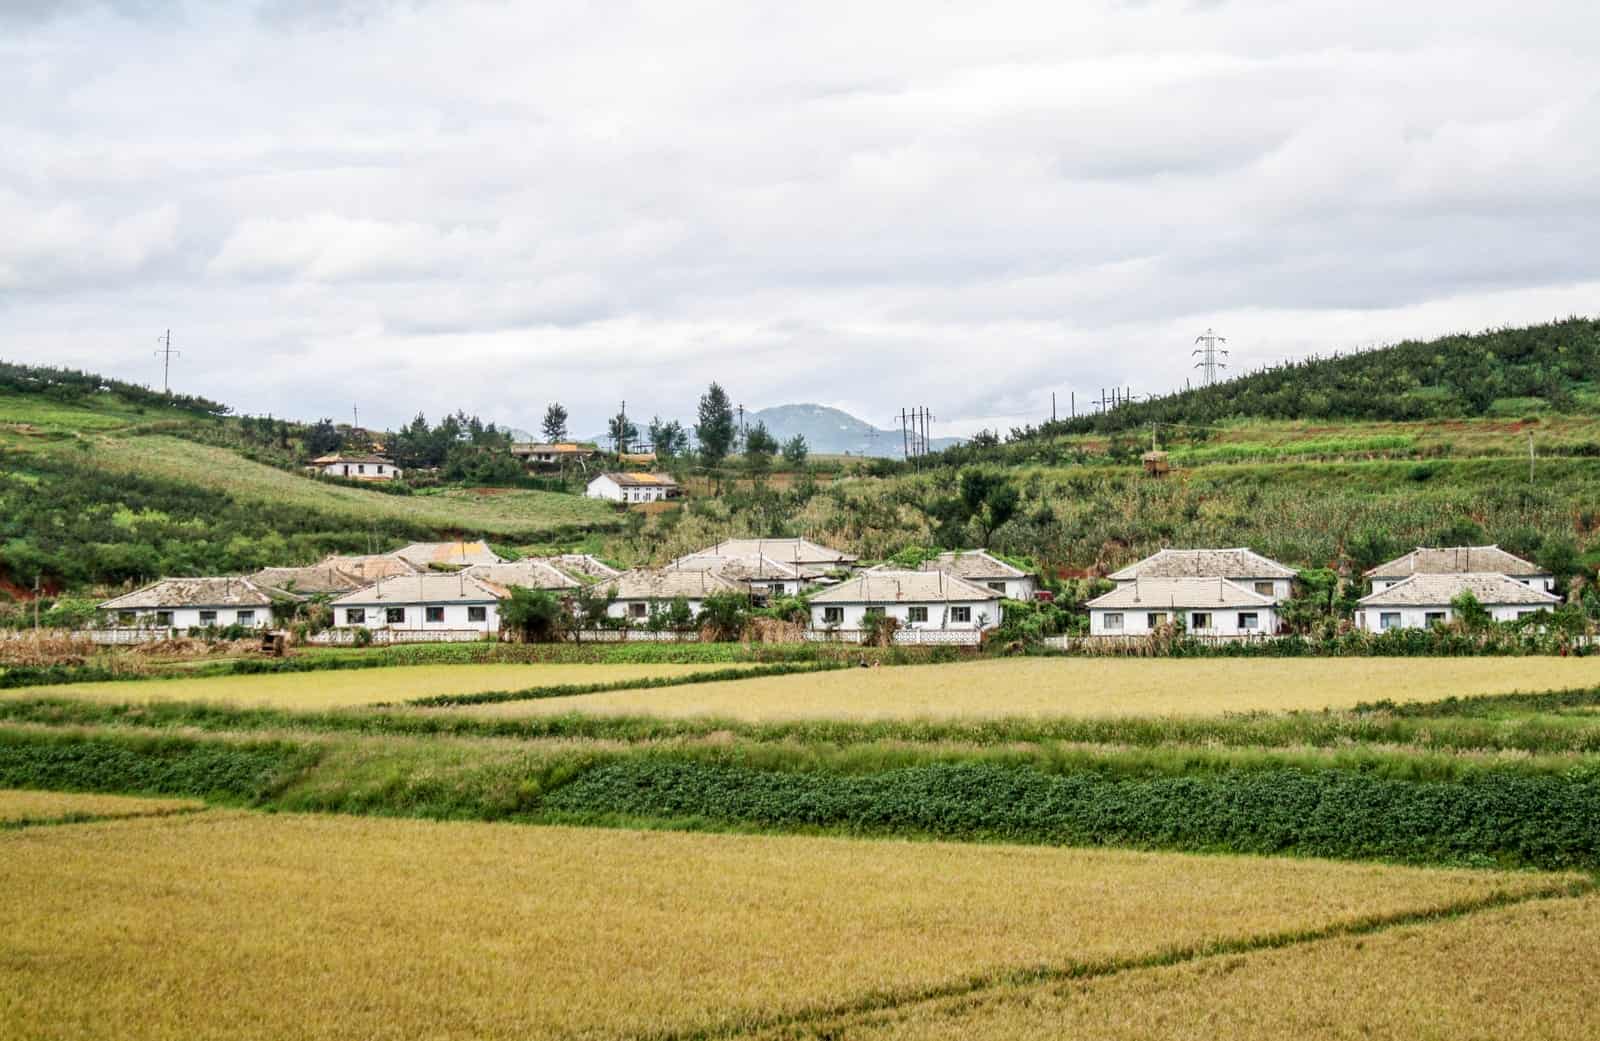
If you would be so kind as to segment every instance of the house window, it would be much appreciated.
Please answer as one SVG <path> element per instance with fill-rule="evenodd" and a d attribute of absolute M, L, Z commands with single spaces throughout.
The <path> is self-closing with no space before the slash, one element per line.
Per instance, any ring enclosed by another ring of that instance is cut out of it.
<path fill-rule="evenodd" d="M 1150 629 L 1155 629 L 1167 624 L 1168 620 L 1168 616 L 1166 612 L 1151 612 L 1147 614 L 1147 627 Z"/>
<path fill-rule="evenodd" d="M 350 476 L 350 468 L 348 464 L 343 464 L 343 476 Z"/>
<path fill-rule="evenodd" d="M 988 581 L 986 584 L 989 589 L 1004 593 L 1006 590 L 1006 583 L 1002 580 L 996 581 Z"/>
<path fill-rule="evenodd" d="M 1103 627 L 1107 630 L 1122 630 L 1124 626 L 1124 615 L 1120 612 L 1106 612 L 1103 616 Z"/>
<path fill-rule="evenodd" d="M 823 619 L 825 624 L 833 625 L 837 625 L 842 623 L 844 619 L 844 608 L 835 606 L 829 606 L 823 608 Z"/>
<path fill-rule="evenodd" d="M 631 602 L 628 606 L 628 612 L 630 617 L 640 619 L 647 617 L 648 610 L 648 606 L 646 602 Z"/>
<path fill-rule="evenodd" d="M 349 625 L 364 625 L 366 621 L 366 613 L 364 608 L 350 608 L 346 610 L 346 623 Z"/>
<path fill-rule="evenodd" d="M 1253 589 L 1257 594 L 1270 596 L 1274 594 L 1274 584 L 1270 581 L 1256 581 L 1253 585 Z"/>
<path fill-rule="evenodd" d="M 199 624 L 203 626 L 214 626 L 217 621 L 217 612 L 214 610 L 201 610 L 199 613 Z"/>
<path fill-rule="evenodd" d="M 137 618 L 135 612 L 129 611 L 123 611 L 117 613 L 117 621 L 119 626 L 132 626 L 136 624 Z"/>
<path fill-rule="evenodd" d="M 425 606 L 425 621 L 429 623 L 443 623 L 445 619 L 445 610 L 443 606 Z"/>
<path fill-rule="evenodd" d="M 385 619 L 387 624 L 403 624 L 406 620 L 406 610 L 402 607 L 391 607 L 385 609 Z"/>
<path fill-rule="evenodd" d="M 1237 629 L 1244 630 L 1255 629 L 1259 627 L 1259 616 L 1258 612 L 1239 612 L 1237 618 Z"/>
<path fill-rule="evenodd" d="M 376 472 L 381 475 L 385 472 L 384 466 L 380 464 L 376 468 Z"/>
<path fill-rule="evenodd" d="M 1400 628 L 1402 615 L 1398 612 L 1381 612 L 1379 618 L 1379 626 L 1380 630 L 1386 630 L 1394 628 Z"/>
<path fill-rule="evenodd" d="M 950 608 L 950 619 L 952 622 L 965 623 L 970 623 L 971 619 L 971 606 L 955 606 Z"/>
<path fill-rule="evenodd" d="M 358 464 L 357 468 L 358 474 L 365 474 L 365 464 Z"/>
<path fill-rule="evenodd" d="M 769 583 L 768 591 L 771 595 L 783 595 L 785 592 L 785 584 L 781 582 Z"/>
<path fill-rule="evenodd" d="M 926 606 L 917 605 L 908 607 L 907 618 L 908 622 L 914 623 L 921 622 L 927 622 L 928 618 L 928 610 Z"/>
<path fill-rule="evenodd" d="M 1212 615 L 1208 612 L 1192 612 L 1190 622 L 1190 630 L 1203 630 L 1212 628 Z"/>
<path fill-rule="evenodd" d="M 467 607 L 467 617 L 469 622 L 485 622 L 487 619 L 487 606 L 479 605 Z"/>
<path fill-rule="evenodd" d="M 170 627 L 173 622 L 173 612 L 169 611 L 157 611 L 155 614 L 155 621 L 157 626 L 166 627 Z"/>
<path fill-rule="evenodd" d="M 243 626 L 251 626 L 255 624 L 255 610 L 240 610 L 236 612 L 236 624 Z"/>
<path fill-rule="evenodd" d="M 1447 619 L 1447 613 L 1442 611 L 1427 611 L 1424 616 L 1425 626 L 1431 627 L 1437 625 L 1441 625 L 1445 623 Z"/>

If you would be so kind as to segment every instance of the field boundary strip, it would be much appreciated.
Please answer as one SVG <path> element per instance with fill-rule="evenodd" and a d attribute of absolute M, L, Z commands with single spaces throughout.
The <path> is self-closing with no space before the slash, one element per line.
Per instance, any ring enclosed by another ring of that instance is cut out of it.
<path fill-rule="evenodd" d="M 206 814 L 212 809 L 208 806 L 195 806 L 174 808 L 145 810 L 123 813 L 107 813 L 77 812 L 51 817 L 26 817 L 0 821 L 0 832 L 45 827 L 52 827 L 131 820 L 150 819 Z"/>
<path fill-rule="evenodd" d="M 1228 957 L 1281 949 L 1338 938 L 1366 936 L 1405 926 L 1435 924 L 1483 912 L 1539 901 L 1592 895 L 1597 884 L 1592 879 L 1570 879 L 1520 893 L 1497 892 L 1481 898 L 1454 901 L 1434 908 L 1360 917 L 1315 928 L 1282 931 L 1258 936 L 1174 947 L 1144 955 L 1062 965 L 1047 965 L 975 975 L 912 991 L 870 993 L 836 1005 L 818 1006 L 741 1024 L 633 1035 L 634 1041 L 716 1041 L 720 1039 L 776 1035 L 788 1038 L 829 1038 L 856 1019 L 936 1001 L 978 996 L 1005 988 L 1104 978 L 1130 972 L 1167 967 L 1219 957 Z"/>
<path fill-rule="evenodd" d="M 594 694 L 653 689 L 703 683 L 713 683 L 838 670 L 851 667 L 844 663 L 818 662 L 804 664 L 782 663 L 718 669 L 678 676 L 646 678 L 589 684 L 573 684 L 451 695 L 435 695 L 398 702 L 374 702 L 372 708 L 414 707 L 425 708 L 450 707 L 549 699 Z"/>

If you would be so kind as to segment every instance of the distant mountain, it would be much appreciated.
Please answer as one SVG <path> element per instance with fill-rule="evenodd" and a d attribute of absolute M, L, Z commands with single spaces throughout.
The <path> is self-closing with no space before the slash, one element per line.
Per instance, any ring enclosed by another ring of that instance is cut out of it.
<path fill-rule="evenodd" d="M 817 454 L 849 454 L 862 456 L 899 457 L 905 450 L 900 429 L 879 429 L 842 410 L 815 404 L 790 404 L 770 407 L 746 415 L 747 426 L 761 421 L 780 443 L 798 434 L 803 434 L 811 452 Z M 957 438 L 931 438 L 931 448 L 937 450 L 960 443 Z"/>

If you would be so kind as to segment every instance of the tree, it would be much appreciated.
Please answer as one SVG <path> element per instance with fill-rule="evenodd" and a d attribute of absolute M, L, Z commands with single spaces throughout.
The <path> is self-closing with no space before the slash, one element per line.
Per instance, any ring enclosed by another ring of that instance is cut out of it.
<path fill-rule="evenodd" d="M 778 449 L 778 443 L 768 430 L 763 422 L 759 422 L 747 433 L 745 452 L 747 462 L 755 469 L 765 469 L 769 464 L 772 456 Z"/>
<path fill-rule="evenodd" d="M 1481 629 L 1491 621 L 1490 613 L 1470 590 L 1464 590 L 1451 601 L 1454 617 L 1465 629 L 1472 630 Z"/>
<path fill-rule="evenodd" d="M 688 433 L 678 421 L 664 422 L 657 416 L 652 418 L 648 428 L 648 434 L 654 451 L 660 458 L 673 458 L 686 454 L 689 447 Z"/>
<path fill-rule="evenodd" d="M 519 586 L 510 586 L 508 597 L 501 601 L 499 612 L 502 626 L 519 633 L 525 642 L 548 642 L 558 635 L 566 619 L 564 608 L 555 595 L 547 590 L 531 589 Z"/>
<path fill-rule="evenodd" d="M 621 453 L 628 452 L 630 447 L 637 438 L 638 432 L 637 426 L 626 416 L 625 412 L 620 412 L 608 422 L 608 435 L 613 442 L 616 452 Z"/>
<path fill-rule="evenodd" d="M 310 456 L 315 457 L 337 451 L 342 447 L 343 439 L 331 418 L 323 418 L 308 428 L 304 436 L 305 449 Z"/>
<path fill-rule="evenodd" d="M 1016 513 L 1020 504 L 1020 495 L 1015 486 L 1001 473 L 978 468 L 970 468 L 961 472 L 958 483 L 959 496 L 968 518 L 977 525 L 981 534 L 981 545 L 986 548 L 994 531 L 1011 519 Z"/>
<path fill-rule="evenodd" d="M 603 590 L 596 586 L 581 587 L 572 594 L 574 612 L 581 626 L 586 628 L 597 629 L 602 625 L 608 614 L 609 607 L 616 599 L 618 589 L 613 585 Z"/>
<path fill-rule="evenodd" d="M 732 591 L 708 594 L 704 600 L 698 621 L 702 627 L 712 630 L 714 639 L 718 641 L 735 640 L 742 633 L 748 614 L 748 599 L 744 594 Z"/>
<path fill-rule="evenodd" d="M 783 443 L 782 454 L 786 464 L 793 468 L 803 467 L 809 455 L 809 447 L 803 434 L 797 433 L 792 437 Z"/>
<path fill-rule="evenodd" d="M 556 443 L 564 441 L 567 437 L 567 431 L 568 411 L 559 403 L 553 402 L 548 405 L 542 424 L 542 433 L 547 443 Z"/>
<path fill-rule="evenodd" d="M 698 409 L 698 422 L 695 428 L 695 434 L 699 442 L 701 455 L 707 464 L 713 466 L 722 461 L 729 454 L 735 438 L 735 428 L 733 410 L 727 393 L 714 381 L 700 399 Z"/>

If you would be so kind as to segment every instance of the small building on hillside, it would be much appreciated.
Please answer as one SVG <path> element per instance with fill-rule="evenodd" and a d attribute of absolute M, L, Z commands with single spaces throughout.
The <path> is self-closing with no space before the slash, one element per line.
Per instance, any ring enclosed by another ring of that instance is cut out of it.
<path fill-rule="evenodd" d="M 306 597 L 350 592 L 369 584 L 370 579 L 336 566 L 320 564 L 301 567 L 265 567 L 247 576 L 248 580 L 263 588 L 282 591 Z"/>
<path fill-rule="evenodd" d="M 675 480 L 666 474 L 654 473 L 628 473 L 612 472 L 598 475 L 587 484 L 586 497 L 624 503 L 647 503 L 678 497 L 682 490 Z"/>
<path fill-rule="evenodd" d="M 817 630 L 862 630 L 869 613 L 879 613 L 896 620 L 902 629 L 963 630 L 991 630 L 1002 623 L 1001 592 L 937 571 L 876 569 L 866 571 L 810 597 L 811 627 Z"/>
<path fill-rule="evenodd" d="M 1496 545 L 1436 548 L 1420 547 L 1405 555 L 1368 570 L 1363 576 L 1371 581 L 1373 593 L 1380 592 L 1418 574 L 1502 574 L 1530 588 L 1553 593 L 1556 579 L 1549 571 L 1502 549 Z"/>
<path fill-rule="evenodd" d="M 1150 556 L 1110 574 L 1109 579 L 1121 585 L 1140 580 L 1194 578 L 1228 580 L 1256 593 L 1280 600 L 1290 598 L 1297 571 L 1246 548 L 1220 549 L 1163 549 Z"/>
<path fill-rule="evenodd" d="M 386 579 L 332 600 L 335 627 L 406 631 L 475 631 L 495 634 L 500 628 L 498 607 L 505 591 L 463 573 L 423 573 Z"/>
<path fill-rule="evenodd" d="M 729 557 L 753 557 L 762 556 L 788 564 L 828 571 L 852 570 L 858 560 L 855 556 L 804 538 L 734 538 L 724 540 L 698 553 Z"/>
<path fill-rule="evenodd" d="M 653 611 L 666 611 L 675 599 L 682 597 L 687 601 L 691 613 L 698 615 L 707 597 L 719 593 L 745 593 L 744 587 L 706 570 L 633 569 L 598 583 L 596 587 L 614 598 L 606 611 L 610 617 L 627 619 L 632 623 L 641 624 L 647 621 Z"/>
<path fill-rule="evenodd" d="M 348 573 L 359 579 L 356 589 L 382 579 L 417 573 L 419 569 L 403 559 L 390 553 L 357 555 L 330 555 L 314 566 L 318 568 L 331 568 Z"/>
<path fill-rule="evenodd" d="M 559 592 L 581 588 L 585 584 L 544 559 L 536 558 L 526 558 L 513 562 L 474 565 L 467 568 L 465 574 L 501 590 L 508 590 L 512 587 Z"/>
<path fill-rule="evenodd" d="M 1137 578 L 1120 583 L 1116 588 L 1085 603 L 1090 615 L 1090 636 L 1146 636 L 1170 626 L 1180 625 L 1190 634 L 1200 636 L 1260 636 L 1276 634 L 1280 628 L 1276 596 L 1255 591 L 1227 578 Z"/>
<path fill-rule="evenodd" d="M 597 453 L 598 449 L 594 445 L 570 442 L 557 443 L 513 443 L 510 450 L 513 455 L 521 459 L 530 467 L 555 468 L 568 464 L 583 465 Z"/>
<path fill-rule="evenodd" d="M 465 541 L 458 540 L 451 542 L 425 542 L 413 543 L 395 551 L 392 555 L 418 570 L 465 567 L 474 565 L 502 563 L 502 559 L 483 540 Z"/>
<path fill-rule="evenodd" d="M 992 589 L 1013 600 L 1032 600 L 1038 587 L 1036 575 L 999 559 L 984 549 L 943 553 L 921 565 L 923 571 L 938 571 Z"/>
<path fill-rule="evenodd" d="M 740 584 L 752 597 L 763 600 L 771 596 L 793 596 L 817 582 L 826 573 L 819 568 L 791 564 L 762 555 L 748 556 L 700 552 L 681 557 L 668 564 L 669 569 L 708 570 L 727 580 Z"/>
<path fill-rule="evenodd" d="M 1544 610 L 1553 610 L 1561 601 L 1556 595 L 1500 573 L 1417 573 L 1358 600 L 1355 620 L 1358 628 L 1372 632 L 1401 628 L 1424 628 L 1452 621 L 1455 615 L 1452 603 L 1464 592 L 1470 592 L 1496 621 L 1509 621 Z"/>
<path fill-rule="evenodd" d="M 618 460 L 620 465 L 644 468 L 653 467 L 658 461 L 657 453 L 653 451 L 644 451 L 640 452 L 627 452 L 618 454 Z"/>
<path fill-rule="evenodd" d="M 274 605 L 298 603 L 302 598 L 295 594 L 265 588 L 245 577 L 167 578 L 127 594 L 104 601 L 97 606 L 115 626 L 185 630 L 193 628 L 221 628 L 236 625 L 252 629 L 272 625 Z"/>
<path fill-rule="evenodd" d="M 1152 449 L 1141 456 L 1144 472 L 1149 476 L 1160 478 L 1166 476 L 1171 470 L 1168 452 Z"/>
<path fill-rule="evenodd" d="M 328 476 L 361 481 L 386 481 L 398 479 L 403 473 L 389 458 L 373 454 L 345 455 L 336 453 L 319 457 L 311 461 L 310 468 Z"/>

